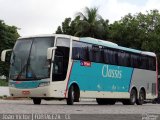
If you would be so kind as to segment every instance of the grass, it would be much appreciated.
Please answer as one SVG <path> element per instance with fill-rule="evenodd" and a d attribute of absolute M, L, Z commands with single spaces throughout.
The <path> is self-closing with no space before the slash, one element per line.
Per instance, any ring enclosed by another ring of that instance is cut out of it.
<path fill-rule="evenodd" d="M 8 86 L 8 80 L 0 79 L 0 86 Z"/>

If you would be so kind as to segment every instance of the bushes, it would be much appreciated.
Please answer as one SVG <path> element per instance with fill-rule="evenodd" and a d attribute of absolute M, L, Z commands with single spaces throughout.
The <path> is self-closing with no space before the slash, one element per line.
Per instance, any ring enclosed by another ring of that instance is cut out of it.
<path fill-rule="evenodd" d="M 0 86 L 8 86 L 8 80 L 2 79 L 0 79 Z"/>

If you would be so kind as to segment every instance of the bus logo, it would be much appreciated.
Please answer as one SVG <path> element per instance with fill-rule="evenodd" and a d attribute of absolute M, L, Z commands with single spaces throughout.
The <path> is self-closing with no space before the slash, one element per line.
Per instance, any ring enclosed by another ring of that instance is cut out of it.
<path fill-rule="evenodd" d="M 115 69 L 108 68 L 110 67 L 108 65 L 104 65 L 102 68 L 102 76 L 105 77 L 112 78 L 121 79 L 122 77 L 122 72 L 123 71 L 119 70 L 119 67 L 117 67 L 117 69 L 113 68 Z"/>
<path fill-rule="evenodd" d="M 83 66 L 90 67 L 91 66 L 91 62 L 89 61 L 80 61 L 80 65 Z"/>

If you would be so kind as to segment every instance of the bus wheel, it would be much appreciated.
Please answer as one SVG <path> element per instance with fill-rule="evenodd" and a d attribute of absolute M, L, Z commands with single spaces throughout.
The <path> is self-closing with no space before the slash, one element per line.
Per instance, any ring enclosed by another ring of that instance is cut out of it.
<path fill-rule="evenodd" d="M 137 105 L 142 105 L 144 102 L 145 97 L 145 93 L 144 90 L 141 89 L 139 93 L 139 97 L 136 102 Z"/>
<path fill-rule="evenodd" d="M 39 98 L 33 98 L 33 103 L 36 105 L 40 105 L 41 103 L 41 99 Z"/>
<path fill-rule="evenodd" d="M 137 93 L 135 89 L 132 89 L 130 95 L 130 99 L 124 100 L 121 102 L 125 105 L 134 105 L 136 103 L 137 97 Z"/>
<path fill-rule="evenodd" d="M 75 95 L 74 86 L 72 85 L 69 89 L 68 93 L 67 104 L 68 105 L 73 105 L 74 103 Z"/>

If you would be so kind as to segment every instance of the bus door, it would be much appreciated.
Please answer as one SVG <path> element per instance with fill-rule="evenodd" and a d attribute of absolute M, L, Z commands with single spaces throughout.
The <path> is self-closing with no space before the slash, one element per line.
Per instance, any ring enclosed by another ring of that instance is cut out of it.
<path fill-rule="evenodd" d="M 57 38 L 56 46 L 57 48 L 55 52 L 55 55 L 53 63 L 52 78 L 53 83 L 55 81 L 64 81 L 66 78 L 68 67 L 69 60 L 70 46 L 70 39 L 66 38 Z"/>

